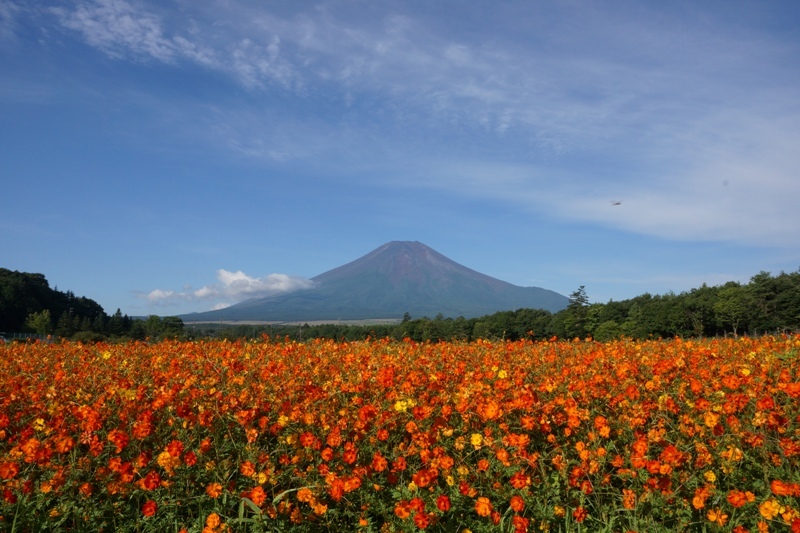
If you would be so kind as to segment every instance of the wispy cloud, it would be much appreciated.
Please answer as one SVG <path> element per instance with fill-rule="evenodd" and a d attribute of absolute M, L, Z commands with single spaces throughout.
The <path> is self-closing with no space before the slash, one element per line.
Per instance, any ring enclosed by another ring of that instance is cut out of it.
<path fill-rule="evenodd" d="M 232 272 L 221 268 L 217 272 L 217 283 L 206 285 L 198 289 L 187 287 L 180 291 L 165 289 L 155 289 L 139 296 L 155 306 L 169 306 L 189 302 L 204 302 L 207 307 L 217 309 L 225 307 L 248 299 L 271 296 L 314 287 L 314 282 L 308 279 L 284 274 L 270 274 L 260 278 L 250 276 L 241 271 Z"/>
<path fill-rule="evenodd" d="M 160 19 L 156 16 L 144 10 L 135 9 L 131 4 L 122 0 L 93 0 L 88 2 L 78 2 L 72 9 L 64 8 L 53 8 L 53 12 L 58 16 L 63 26 L 80 33 L 88 44 L 98 48 L 111 57 L 119 59 L 130 58 L 142 60 L 153 59 L 164 62 L 173 62 L 187 46 L 188 42 L 183 39 L 176 40 L 165 36 Z"/>
<path fill-rule="evenodd" d="M 14 36 L 16 23 L 16 18 L 20 11 L 20 6 L 9 0 L 0 0 L 0 39 L 10 39 Z"/>
<path fill-rule="evenodd" d="M 189 63 L 224 74 L 253 93 L 280 90 L 300 109 L 321 109 L 331 121 L 319 125 L 312 110 L 282 118 L 271 105 L 222 109 L 220 121 L 212 131 L 234 154 L 273 162 L 336 159 L 340 177 L 357 168 L 382 173 L 385 185 L 443 189 L 459 194 L 500 199 L 571 220 L 589 221 L 670 239 L 704 239 L 777 244 L 800 241 L 800 214 L 793 204 L 800 187 L 794 171 L 800 166 L 800 110 L 798 106 L 797 46 L 752 30 L 738 31 L 699 8 L 696 12 L 665 16 L 658 8 L 558 7 L 558 15 L 571 21 L 569 27 L 551 24 L 536 8 L 500 8 L 469 37 L 408 6 L 366 11 L 356 18 L 346 5 L 322 2 L 311 9 L 272 8 L 236 1 L 208 6 L 186 5 L 183 19 L 169 18 L 154 4 L 121 0 L 82 0 L 70 7 L 53 8 L 61 26 L 114 59 L 168 64 Z M 621 209 L 607 209 L 611 198 L 625 199 Z M 394 178 L 386 169 L 387 156 L 394 164 Z M 0 2 L 0 17 L 14 5 Z M 428 138 L 437 139 L 434 151 Z"/>
<path fill-rule="evenodd" d="M 221 47 L 213 41 L 205 42 L 202 37 L 204 28 L 200 29 L 179 25 L 174 29 L 168 28 L 167 22 L 153 10 L 121 0 L 88 0 L 78 3 L 72 8 L 57 7 L 51 9 L 64 28 L 77 32 L 87 44 L 100 50 L 111 58 L 147 62 L 154 61 L 171 64 L 187 61 L 209 69 L 230 73 L 242 84 L 249 88 L 258 88 L 269 82 L 290 86 L 294 77 L 292 66 L 281 57 L 280 38 L 274 35 L 262 44 L 246 36 L 228 35 Z"/>

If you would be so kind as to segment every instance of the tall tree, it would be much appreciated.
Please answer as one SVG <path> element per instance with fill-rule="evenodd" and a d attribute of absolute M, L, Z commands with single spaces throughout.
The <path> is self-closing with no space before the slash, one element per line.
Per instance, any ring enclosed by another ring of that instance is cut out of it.
<path fill-rule="evenodd" d="M 716 314 L 718 324 L 726 331 L 730 328 L 735 336 L 738 336 L 739 327 L 744 326 L 746 329 L 754 307 L 755 300 L 750 289 L 735 282 L 729 282 L 720 289 L 717 294 L 717 300 L 713 303 L 713 308 Z"/>
<path fill-rule="evenodd" d="M 577 290 L 570 294 L 567 308 L 560 312 L 564 313 L 564 322 L 565 334 L 571 338 L 583 338 L 588 334 L 587 323 L 589 304 L 589 300 L 585 290 L 585 286 L 581 285 Z"/>

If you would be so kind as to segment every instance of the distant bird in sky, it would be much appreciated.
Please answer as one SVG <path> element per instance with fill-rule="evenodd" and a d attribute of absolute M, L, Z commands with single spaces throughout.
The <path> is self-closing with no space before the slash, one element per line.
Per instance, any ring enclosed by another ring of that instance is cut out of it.
<path fill-rule="evenodd" d="M 620 201 L 612 201 L 611 204 L 613 206 L 617 206 L 622 204 L 622 203 L 621 199 Z"/>

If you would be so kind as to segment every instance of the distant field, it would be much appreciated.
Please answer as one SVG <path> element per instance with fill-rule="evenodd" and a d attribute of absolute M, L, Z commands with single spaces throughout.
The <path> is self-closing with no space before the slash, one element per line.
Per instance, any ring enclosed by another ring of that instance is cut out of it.
<path fill-rule="evenodd" d="M 217 341 L 110 344 L 54 343 L 9 343 L 0 347 L 0 531 L 123 531 L 136 532 L 303 531 L 517 531 L 698 531 L 800 531 L 800 336 L 703 340 L 587 342 L 451 342 Z"/>
<path fill-rule="evenodd" d="M 215 324 L 228 325 L 268 325 L 291 326 L 308 324 L 309 326 L 329 324 L 360 326 L 386 324 L 398 324 L 402 321 L 399 319 L 379 319 L 345 320 L 328 320 L 306 321 L 186 321 L 185 326 Z"/>

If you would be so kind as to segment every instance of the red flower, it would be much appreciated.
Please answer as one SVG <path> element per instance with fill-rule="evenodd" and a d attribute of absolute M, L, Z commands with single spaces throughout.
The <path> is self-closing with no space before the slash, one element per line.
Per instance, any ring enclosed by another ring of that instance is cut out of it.
<path fill-rule="evenodd" d="M 409 508 L 419 513 L 423 513 L 425 509 L 425 503 L 421 498 L 415 497 L 409 503 Z"/>
<path fill-rule="evenodd" d="M 443 512 L 450 510 L 451 504 L 450 498 L 446 495 L 440 495 L 436 501 L 436 505 L 439 510 Z"/>
<path fill-rule="evenodd" d="M 526 474 L 522 471 L 517 471 L 509 480 L 510 484 L 517 489 L 523 489 L 531 484 L 531 478 Z"/>
<path fill-rule="evenodd" d="M 573 511 L 572 515 L 576 522 L 581 523 L 588 517 L 588 511 L 582 507 L 578 507 Z"/>
<path fill-rule="evenodd" d="M 431 519 L 429 515 L 420 512 L 415 514 L 413 520 L 416 526 L 420 529 L 425 529 L 431 524 Z"/>
<path fill-rule="evenodd" d="M 145 477 L 139 480 L 139 484 L 142 489 L 147 490 L 154 490 L 160 486 L 161 479 L 157 471 L 150 471 Z"/>
<path fill-rule="evenodd" d="M 175 458 L 179 458 L 184 449 L 184 446 L 182 442 L 178 440 L 173 440 L 167 445 L 166 450 L 170 455 L 170 456 Z"/>
<path fill-rule="evenodd" d="M 528 531 L 529 523 L 529 519 L 518 515 L 515 515 L 512 519 L 512 524 L 514 528 L 515 533 L 523 533 Z"/>
<path fill-rule="evenodd" d="M 148 500 L 142 507 L 142 514 L 146 517 L 151 517 L 155 515 L 157 511 L 157 506 L 156 502 L 152 500 Z"/>
<path fill-rule="evenodd" d="M 184 458 L 184 462 L 188 467 L 194 466 L 197 462 L 197 458 L 196 454 L 192 451 L 188 451 L 190 452 L 187 452 Z"/>

